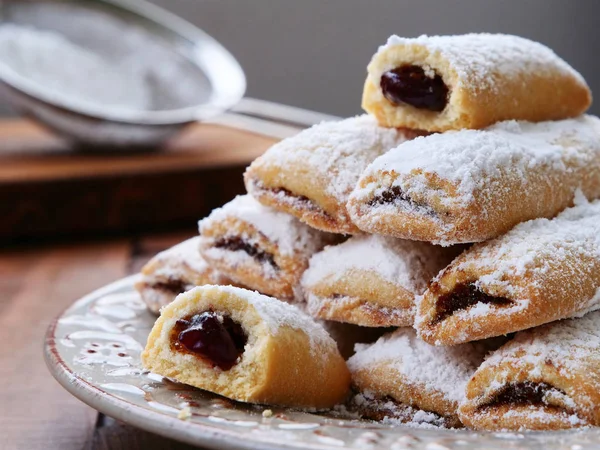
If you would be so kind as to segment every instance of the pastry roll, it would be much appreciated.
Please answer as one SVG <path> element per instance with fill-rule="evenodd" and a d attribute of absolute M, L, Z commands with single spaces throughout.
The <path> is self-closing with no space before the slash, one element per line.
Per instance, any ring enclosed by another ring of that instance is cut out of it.
<path fill-rule="evenodd" d="M 264 206 L 247 194 L 236 198 L 221 208 L 215 209 L 210 216 L 199 222 L 200 234 L 200 250 L 203 257 L 218 270 L 237 283 L 283 300 L 293 300 L 297 298 L 300 277 L 308 265 L 309 257 L 332 240 L 332 236 L 311 228 L 286 213 L 279 212 Z"/>
<path fill-rule="evenodd" d="M 349 371 L 334 342 L 322 327 L 294 306 L 249 290 L 228 286 L 205 286 L 195 288 L 179 296 L 162 311 L 149 336 L 142 358 L 143 367 L 162 376 L 242 402 L 309 408 L 328 408 L 344 400 L 350 384 Z"/>
<path fill-rule="evenodd" d="M 533 121 L 555 120 L 578 116 L 587 110 L 591 103 L 591 93 L 582 76 L 544 45 L 516 36 L 496 34 L 468 34 L 456 36 L 423 36 L 411 39 L 392 36 L 384 46 L 380 47 L 368 66 L 368 75 L 364 88 L 362 105 L 365 110 L 375 116 L 382 126 L 414 128 L 437 132 L 467 128 L 480 129 L 499 121 L 511 119 Z"/>
<path fill-rule="evenodd" d="M 229 279 L 208 265 L 199 252 L 200 238 L 196 236 L 158 254 L 147 263 L 141 270 L 142 277 L 135 286 L 149 310 L 155 314 L 159 314 L 161 308 L 173 301 L 177 295 L 199 285 L 210 284 L 232 284 Z"/>
<path fill-rule="evenodd" d="M 423 296 L 417 308 L 415 326 L 423 340 L 435 345 L 449 345 L 501 335 L 537 326 L 549 322 L 583 314 L 600 306 L 600 201 L 589 203 L 578 197 L 578 205 L 565 211 L 552 220 L 539 219 L 521 224 L 500 238 L 473 246 L 462 254 L 437 276 Z"/>
<path fill-rule="evenodd" d="M 575 191 L 580 188 L 588 198 L 600 197 L 600 119 L 593 116 L 583 116 L 576 119 L 553 122 L 532 123 L 524 122 L 504 122 L 483 130 L 466 130 L 433 135 L 407 142 L 375 160 L 365 171 L 349 199 L 348 209 L 355 224 L 364 231 L 415 240 L 422 240 L 445 245 L 481 241 L 501 235 L 520 222 L 540 217 L 552 217 L 572 204 Z"/>
<path fill-rule="evenodd" d="M 415 296 L 423 293 L 429 281 L 459 253 L 453 249 L 446 249 L 426 243 L 402 240 L 374 235 L 353 236 L 342 244 L 327 247 L 312 257 L 309 266 L 302 278 L 302 287 L 307 303 L 307 310 L 313 317 L 351 323 L 367 327 L 412 326 L 414 317 Z"/>
<path fill-rule="evenodd" d="M 582 318 L 553 323 L 531 330 L 518 333 L 515 338 L 494 352 L 475 373 L 467 385 L 465 398 L 460 406 L 459 415 L 464 424 L 478 430 L 554 430 L 591 425 L 600 427 L 600 332 L 600 312 L 594 312 Z"/>
<path fill-rule="evenodd" d="M 357 353 L 348 360 L 354 388 L 371 400 L 363 411 L 364 416 L 381 419 L 381 413 L 377 413 L 377 409 L 398 410 L 400 420 L 414 421 L 414 418 L 406 417 L 407 412 L 414 411 L 426 412 L 431 414 L 420 414 L 422 418 L 435 424 L 450 427 L 459 427 L 460 423 L 457 413 L 458 406 L 463 397 L 466 384 L 484 358 L 488 348 L 481 343 L 469 344 L 453 347 L 433 347 L 419 339 L 411 328 L 402 328 L 381 338 L 374 344 L 357 345 Z M 373 400 L 378 400 L 380 407 L 372 408 Z M 370 417 L 374 411 L 376 416 Z"/>
<path fill-rule="evenodd" d="M 351 234 L 360 231 L 351 223 L 346 210 L 346 202 L 362 171 L 378 156 L 416 134 L 414 131 L 390 129 L 379 127 L 374 119 L 368 116 L 360 116 L 335 122 L 327 122 L 316 125 L 276 144 L 250 165 L 245 174 L 245 182 L 248 192 L 264 205 L 289 213 L 315 228 L 334 233 Z"/>

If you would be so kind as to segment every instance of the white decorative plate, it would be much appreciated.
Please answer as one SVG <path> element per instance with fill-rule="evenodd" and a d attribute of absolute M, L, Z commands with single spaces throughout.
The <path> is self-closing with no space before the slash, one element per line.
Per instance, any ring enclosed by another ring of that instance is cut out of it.
<path fill-rule="evenodd" d="M 133 288 L 136 277 L 129 277 L 98 290 L 76 302 L 51 324 L 46 337 L 45 354 L 49 369 L 62 386 L 75 396 L 105 414 L 148 431 L 191 444 L 220 449 L 278 448 L 335 449 L 345 448 L 368 449 L 397 449 L 418 448 L 434 450 L 451 449 L 544 449 L 565 448 L 573 450 L 596 449 L 600 447 L 600 429 L 554 432 L 496 433 L 413 428 L 387 425 L 273 408 L 272 417 L 263 417 L 264 407 L 249 406 L 163 379 L 141 369 L 140 355 L 155 318 L 149 313 Z M 192 413 L 188 419 L 180 419 L 182 408 Z"/>

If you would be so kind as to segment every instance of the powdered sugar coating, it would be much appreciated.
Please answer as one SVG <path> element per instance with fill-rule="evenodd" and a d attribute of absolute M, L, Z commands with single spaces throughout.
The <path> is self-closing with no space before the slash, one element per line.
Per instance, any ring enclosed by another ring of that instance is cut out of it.
<path fill-rule="evenodd" d="M 470 343 L 451 347 L 438 347 L 432 346 L 418 339 L 414 330 L 406 328 L 402 328 L 381 338 L 375 344 L 356 344 L 356 354 L 348 360 L 348 365 L 351 372 L 366 370 L 382 364 L 397 372 L 402 379 L 399 383 L 422 387 L 425 391 L 441 393 L 448 401 L 460 402 L 464 396 L 466 384 L 484 358 L 487 349 L 482 345 Z"/>
<path fill-rule="evenodd" d="M 297 251 L 308 256 L 323 246 L 323 233 L 313 229 L 302 223 L 294 217 L 285 213 L 276 211 L 262 205 L 249 195 L 242 195 L 237 197 L 222 207 L 216 209 L 206 218 L 199 222 L 200 233 L 206 228 L 212 226 L 213 223 L 222 221 L 228 218 L 235 218 L 250 224 L 259 232 L 277 245 L 280 253 L 286 256 L 293 256 Z M 245 258 L 249 256 L 242 251 L 234 252 L 213 249 L 222 253 L 240 253 L 240 258 Z"/>
<path fill-rule="evenodd" d="M 381 423 L 397 426 L 405 426 L 413 428 L 432 429 L 447 428 L 446 419 L 438 414 L 426 411 L 389 400 L 383 400 L 377 397 L 375 393 L 369 390 L 365 390 L 352 397 L 350 403 L 353 408 L 357 408 L 359 412 L 354 418 L 361 418 L 361 411 L 374 411 L 383 416 Z"/>
<path fill-rule="evenodd" d="M 534 379 L 539 377 L 543 366 L 550 360 L 558 362 L 567 375 L 569 371 L 579 369 L 584 361 L 593 365 L 600 363 L 600 310 L 580 318 L 561 321 L 550 324 L 531 330 L 518 333 L 514 339 L 490 355 L 483 364 L 482 368 L 508 362 L 521 370 L 527 370 L 528 376 Z"/>
<path fill-rule="evenodd" d="M 312 256 L 309 267 L 303 275 L 302 284 L 307 287 L 313 286 L 325 278 L 333 275 L 337 280 L 353 270 L 375 272 L 385 280 L 398 285 L 414 293 L 423 293 L 429 279 L 449 260 L 441 248 L 425 243 L 397 239 L 375 235 L 361 235 L 353 237 L 341 244 L 327 247 L 322 251 Z"/>
<path fill-rule="evenodd" d="M 552 424 L 559 420 L 570 427 L 597 424 L 598 419 L 595 410 L 598 401 L 597 394 L 600 390 L 600 380 L 597 373 L 600 362 L 600 312 L 593 312 L 581 318 L 562 321 L 518 333 L 515 338 L 491 354 L 482 364 L 473 380 L 487 380 L 482 384 L 475 384 L 468 389 L 472 392 L 461 406 L 463 412 L 475 421 L 483 420 L 491 422 L 498 412 L 495 408 L 479 408 L 493 400 L 496 394 L 513 383 L 525 380 L 530 383 L 542 383 L 546 384 L 543 402 L 548 405 L 557 405 L 557 408 L 549 409 L 534 404 L 529 406 L 517 404 L 515 408 L 502 413 L 501 420 L 513 421 L 516 425 L 511 426 L 519 428 L 529 426 L 521 424 Z"/>
<path fill-rule="evenodd" d="M 427 196 L 430 187 L 422 172 L 432 173 L 456 186 L 456 192 L 436 191 L 441 203 L 448 207 L 465 207 L 474 200 L 475 195 L 481 198 L 497 192 L 496 180 L 506 172 L 522 179 L 522 189 L 527 190 L 527 172 L 533 168 L 547 166 L 555 170 L 569 172 L 590 164 L 600 165 L 600 121 L 597 117 L 585 115 L 575 119 L 535 123 L 512 121 L 501 122 L 484 130 L 464 130 L 431 135 L 406 142 L 375 160 L 364 172 L 363 178 L 384 172 L 390 172 L 400 175 L 393 181 L 392 186 L 400 186 L 408 196 L 416 195 Z M 358 199 L 372 197 L 388 186 L 381 186 L 376 182 L 357 187 L 352 196 Z"/>
<path fill-rule="evenodd" d="M 523 290 L 513 286 L 506 280 L 514 276 L 523 277 L 526 273 L 533 287 L 543 279 L 543 274 L 569 263 L 576 255 L 577 259 L 585 258 L 600 261 L 600 201 L 588 202 L 577 195 L 577 206 L 568 209 L 553 219 L 538 219 L 519 224 L 507 234 L 481 247 L 476 264 L 495 268 L 492 272 L 480 277 L 476 284 L 480 286 L 500 286 L 516 300 L 526 301 Z M 596 295 L 585 306 L 586 310 L 600 306 L 600 296 Z M 467 258 L 457 269 L 465 268 L 471 263 Z"/>
<path fill-rule="evenodd" d="M 391 47 L 399 45 L 422 45 L 431 53 L 438 54 L 445 59 L 457 74 L 459 86 L 465 86 L 473 89 L 484 88 L 493 88 L 499 78 L 515 78 L 524 73 L 542 73 L 557 71 L 570 76 L 576 77 L 581 83 L 586 84 L 582 76 L 549 48 L 541 44 L 522 37 L 504 34 L 473 33 L 464 35 L 448 36 L 431 36 L 423 35 L 417 38 L 404 38 L 394 35 L 389 38 L 386 44 L 380 47 L 378 53 L 385 51 Z"/>
<path fill-rule="evenodd" d="M 269 149 L 260 159 L 261 163 L 284 170 L 299 164 L 311 166 L 311 172 L 307 177 L 321 177 L 329 181 L 327 188 L 327 192 L 342 203 L 346 202 L 360 175 L 370 162 L 388 150 L 397 146 L 407 139 L 406 133 L 396 129 L 380 127 L 374 118 L 368 115 L 361 115 L 335 122 L 323 122 L 282 141 Z"/>
<path fill-rule="evenodd" d="M 484 130 L 463 130 L 422 137 L 402 144 L 374 161 L 365 171 L 350 197 L 349 210 L 354 221 L 364 229 L 377 229 L 381 222 L 388 223 L 395 214 L 402 213 L 421 218 L 433 224 L 428 240 L 444 245 L 460 242 L 473 242 L 494 236 L 493 224 L 513 215 L 529 218 L 512 203 L 508 201 L 517 191 L 540 216 L 551 212 L 535 204 L 536 198 L 551 189 L 566 204 L 569 189 L 574 193 L 580 186 L 589 195 L 597 195 L 598 184 L 595 178 L 600 171 L 600 119 L 592 116 L 582 116 L 576 119 L 535 123 L 510 121 L 499 123 Z M 411 201 L 372 203 L 372 199 L 383 195 L 396 187 Z M 470 214 L 478 234 L 461 234 L 466 224 L 463 214 Z"/>
<path fill-rule="evenodd" d="M 581 316 L 600 307 L 600 201 L 588 202 L 579 192 L 576 196 L 577 205 L 566 210 L 553 219 L 537 219 L 520 224 L 501 237 L 473 246 L 456 259 L 434 279 L 422 298 L 417 299 L 417 312 L 414 325 L 420 336 L 429 342 L 438 345 L 447 345 L 504 334 L 529 328 L 564 318 Z M 506 303 L 500 306 L 482 300 L 451 312 L 449 316 L 438 321 L 439 308 L 443 303 L 443 298 L 465 284 L 474 284 L 483 293 L 504 299 Z"/>
<path fill-rule="evenodd" d="M 151 275 L 155 277 L 177 278 L 181 273 L 181 264 L 185 264 L 194 271 L 200 273 L 204 272 L 208 267 L 207 262 L 202 257 L 199 252 L 200 237 L 193 237 L 157 254 L 153 259 L 159 263 L 158 269 Z"/>

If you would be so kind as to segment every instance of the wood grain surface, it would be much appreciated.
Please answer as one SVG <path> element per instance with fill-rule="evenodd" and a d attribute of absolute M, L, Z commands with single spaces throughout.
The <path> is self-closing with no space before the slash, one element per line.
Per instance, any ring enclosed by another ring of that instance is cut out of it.
<path fill-rule="evenodd" d="M 102 234 L 161 230 L 190 226 L 198 219 L 243 191 L 242 174 L 248 164 L 279 139 L 270 135 L 214 124 L 193 124 L 164 148 L 152 151 L 90 151 L 72 147 L 56 138 L 37 125 L 21 120 L 0 121 L 0 211 L 0 243 L 35 238 L 86 236 Z M 287 127 L 287 133 L 297 132 L 298 128 Z"/>

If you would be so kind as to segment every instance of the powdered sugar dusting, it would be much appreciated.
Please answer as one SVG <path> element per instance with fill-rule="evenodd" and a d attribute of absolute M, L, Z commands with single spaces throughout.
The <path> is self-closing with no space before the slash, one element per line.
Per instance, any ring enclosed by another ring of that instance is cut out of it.
<path fill-rule="evenodd" d="M 203 253 L 208 260 L 213 261 L 226 261 L 229 269 L 234 270 L 247 264 L 254 264 L 258 261 L 261 266 L 261 273 L 264 278 L 269 279 L 276 279 L 279 275 L 279 270 L 268 260 L 260 261 L 255 258 L 243 250 L 238 250 L 234 251 L 227 249 L 214 247 L 208 245 L 203 249 Z M 231 278 L 235 279 L 235 273 L 228 272 L 224 267 L 222 270 L 228 273 Z M 248 238 L 246 239 L 251 245 L 255 243 L 254 239 Z M 243 284 L 243 280 L 238 281 Z"/>
<path fill-rule="evenodd" d="M 391 186 L 399 186 L 409 197 L 424 198 L 435 195 L 446 208 L 465 207 L 479 199 L 479 206 L 486 207 L 484 200 L 500 194 L 498 179 L 509 174 L 522 181 L 522 189 L 527 191 L 528 173 L 532 168 L 544 167 L 567 174 L 590 165 L 600 165 L 600 120 L 592 116 L 582 116 L 575 119 L 535 123 L 511 121 L 498 123 L 484 130 L 464 130 L 420 137 L 402 144 L 374 161 L 364 172 L 363 177 L 374 176 L 378 173 L 393 173 L 399 175 L 392 182 Z M 456 186 L 456 193 L 443 190 L 432 190 L 423 173 L 434 174 Z M 389 188 L 376 182 L 356 189 L 351 196 L 359 200 L 371 198 L 382 189 Z"/>
<path fill-rule="evenodd" d="M 263 295 L 257 292 L 231 286 L 211 286 L 210 288 L 225 292 L 231 295 L 241 297 L 255 308 L 256 311 L 267 326 L 271 334 L 276 335 L 281 327 L 290 327 L 290 328 L 303 331 L 310 339 L 314 347 L 325 345 L 332 348 L 338 348 L 333 340 L 322 326 L 298 308 L 290 304 L 283 302 L 271 297 Z"/>
<path fill-rule="evenodd" d="M 524 375 L 527 382 L 535 384 L 544 382 L 546 391 L 542 400 L 545 405 L 524 405 L 520 404 L 504 413 L 502 419 L 509 419 L 518 424 L 520 419 L 542 423 L 551 423 L 560 418 L 572 427 L 589 425 L 587 419 L 593 414 L 594 400 L 589 397 L 589 392 L 600 392 L 600 382 L 595 369 L 600 366 L 600 312 L 593 312 L 581 318 L 561 321 L 518 333 L 515 338 L 491 354 L 482 364 L 478 372 L 485 371 L 488 375 L 479 378 L 487 380 L 484 390 L 477 396 L 461 405 L 461 409 L 472 410 L 475 420 L 480 416 L 496 414 L 495 408 L 487 409 L 478 408 L 485 405 L 507 386 L 515 382 L 514 376 L 521 380 Z M 564 392 L 555 386 L 556 378 L 567 380 L 568 390 Z M 585 377 L 585 383 L 578 382 L 578 377 Z M 558 406 L 548 411 L 547 406 Z"/>
<path fill-rule="evenodd" d="M 450 259 L 447 252 L 438 247 L 425 243 L 397 239 L 375 235 L 354 236 L 342 244 L 327 247 L 322 251 L 312 256 L 309 267 L 303 276 L 302 285 L 308 287 L 314 286 L 325 278 L 333 275 L 338 279 L 352 271 L 370 271 L 376 273 L 385 280 L 398 285 L 414 293 L 422 293 L 426 287 L 427 283 Z"/>
<path fill-rule="evenodd" d="M 519 288 L 511 285 L 507 280 L 511 276 L 523 277 L 526 273 L 533 286 L 543 278 L 544 274 L 569 264 L 572 259 L 578 261 L 583 258 L 600 261 L 600 201 L 587 203 L 578 195 L 578 205 L 563 212 L 553 219 L 538 219 L 519 224 L 507 234 L 480 246 L 476 264 L 495 268 L 492 272 L 480 277 L 477 284 L 481 286 L 492 287 L 500 286 L 517 300 L 527 300 Z M 584 307 L 585 311 L 599 306 L 600 295 L 596 294 Z M 465 268 L 471 263 L 466 259 L 457 269 Z"/>
<path fill-rule="evenodd" d="M 203 272 L 208 268 L 208 264 L 202 257 L 199 252 L 200 237 L 194 237 L 172 247 L 157 254 L 153 259 L 160 262 L 160 266 L 153 274 L 153 276 L 160 276 L 177 278 L 181 272 L 181 263 L 185 264 L 191 269 L 199 273 Z"/>
<path fill-rule="evenodd" d="M 376 416 L 382 423 L 396 426 L 400 425 L 415 428 L 430 429 L 443 428 L 447 428 L 447 419 L 435 413 L 422 410 L 409 405 L 405 405 L 389 400 L 384 400 L 380 398 L 373 392 L 369 390 L 365 390 L 351 397 L 350 404 L 352 410 L 357 409 L 359 413 L 358 417 L 375 418 L 371 416 Z"/>
<path fill-rule="evenodd" d="M 521 37 L 503 34 L 473 33 L 464 35 L 450 36 L 431 36 L 423 35 L 417 38 L 402 38 L 395 35 L 391 36 L 385 45 L 379 48 L 379 52 L 385 51 L 390 47 L 398 45 L 421 45 L 428 49 L 430 53 L 441 55 L 457 73 L 460 85 L 475 89 L 482 87 L 492 89 L 500 78 L 515 78 L 525 73 L 550 73 L 556 71 L 577 78 L 580 82 L 586 84 L 582 76 L 549 48 L 539 43 Z"/>
<path fill-rule="evenodd" d="M 301 132 L 297 135 L 284 140 L 270 148 L 260 159 L 261 163 L 284 170 L 299 164 L 311 166 L 311 172 L 306 174 L 308 183 L 312 177 L 328 179 L 327 192 L 344 204 L 365 167 L 378 156 L 405 141 L 407 137 L 404 131 L 379 126 L 373 116 L 363 115 L 335 122 L 324 122 Z"/>
<path fill-rule="evenodd" d="M 539 378 L 543 367 L 549 361 L 554 361 L 565 376 L 570 376 L 570 372 L 580 369 L 583 362 L 589 363 L 591 368 L 594 364 L 600 364 L 600 310 L 580 318 L 561 321 L 518 333 L 514 339 L 493 353 L 487 358 L 482 367 L 489 367 L 508 362 L 521 370 L 527 370 L 529 377 L 534 380 Z M 597 388 L 600 392 L 600 383 Z"/>
<path fill-rule="evenodd" d="M 222 207 L 213 210 L 210 216 L 199 222 L 200 233 L 206 228 L 212 226 L 213 223 L 222 221 L 232 217 L 248 223 L 255 227 L 257 231 L 263 234 L 270 240 L 278 245 L 278 250 L 282 255 L 293 256 L 295 252 L 301 252 L 305 254 L 312 254 L 323 246 L 324 234 L 302 223 L 294 217 L 285 213 L 276 211 L 262 205 L 249 195 L 236 196 L 236 198 Z M 225 253 L 240 253 L 240 259 L 248 256 L 243 251 Z M 213 250 L 220 251 L 218 248 Z"/>
<path fill-rule="evenodd" d="M 586 421 L 574 414 L 569 414 L 565 411 L 554 411 L 550 412 L 533 405 L 526 409 L 522 407 L 517 410 L 512 410 L 506 411 L 503 415 L 503 419 L 514 419 L 518 424 L 519 419 L 534 420 L 539 423 L 553 423 L 556 419 L 556 415 L 558 414 L 562 416 L 574 427 L 588 424 Z M 480 412 L 477 414 L 485 414 L 485 412 Z"/>
<path fill-rule="evenodd" d="M 412 385 L 423 386 L 426 391 L 442 393 L 449 401 L 459 402 L 463 398 L 466 384 L 484 358 L 486 350 L 483 345 L 472 343 L 464 344 L 452 347 L 440 347 L 432 346 L 418 339 L 414 330 L 410 329 L 400 329 L 395 332 L 381 338 L 374 344 L 357 344 L 355 355 L 348 360 L 349 371 L 368 370 L 376 365 L 383 364 L 388 365 L 402 377 L 404 382 Z"/>

